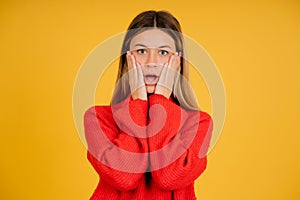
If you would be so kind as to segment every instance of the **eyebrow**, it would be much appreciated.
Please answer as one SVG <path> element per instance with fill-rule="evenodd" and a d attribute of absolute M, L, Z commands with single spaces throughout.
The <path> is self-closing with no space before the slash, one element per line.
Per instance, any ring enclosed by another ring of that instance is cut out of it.
<path fill-rule="evenodd" d="M 163 45 L 158 47 L 159 48 L 167 48 L 171 49 L 172 48 L 168 45 Z M 134 46 L 136 46 L 149 47 L 147 45 L 141 44 L 139 43 Z"/>

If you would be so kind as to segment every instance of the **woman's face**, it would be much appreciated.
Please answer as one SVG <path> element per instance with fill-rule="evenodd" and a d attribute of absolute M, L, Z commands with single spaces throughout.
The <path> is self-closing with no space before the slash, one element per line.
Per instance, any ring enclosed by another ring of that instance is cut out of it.
<path fill-rule="evenodd" d="M 133 37 L 130 44 L 130 51 L 134 56 L 137 62 L 142 66 L 142 70 L 146 87 L 147 93 L 154 93 L 157 82 L 158 82 L 163 65 L 167 63 L 172 55 L 176 53 L 175 43 L 172 37 L 165 32 L 159 29 L 155 28 L 153 29 L 147 30 L 140 33 Z"/>

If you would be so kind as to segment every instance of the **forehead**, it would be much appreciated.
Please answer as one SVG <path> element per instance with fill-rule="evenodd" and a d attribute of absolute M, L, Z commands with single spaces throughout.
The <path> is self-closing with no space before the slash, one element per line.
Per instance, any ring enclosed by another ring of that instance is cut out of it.
<path fill-rule="evenodd" d="M 130 45 L 130 49 L 132 49 L 136 48 L 136 45 L 141 44 L 151 48 L 158 48 L 162 46 L 168 46 L 172 49 L 170 50 L 176 50 L 175 46 L 175 42 L 171 36 L 165 32 L 159 29 L 155 28 L 156 29 L 152 29 L 144 31 L 134 36 L 131 41 Z"/>

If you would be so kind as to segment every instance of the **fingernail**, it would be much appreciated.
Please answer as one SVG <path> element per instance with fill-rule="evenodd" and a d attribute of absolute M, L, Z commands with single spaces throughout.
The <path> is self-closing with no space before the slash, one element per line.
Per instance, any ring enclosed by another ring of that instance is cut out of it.
<path fill-rule="evenodd" d="M 130 52 L 129 51 L 125 52 L 127 53 L 128 56 Z"/>
<path fill-rule="evenodd" d="M 179 53 L 177 52 L 175 54 L 177 57 Z"/>

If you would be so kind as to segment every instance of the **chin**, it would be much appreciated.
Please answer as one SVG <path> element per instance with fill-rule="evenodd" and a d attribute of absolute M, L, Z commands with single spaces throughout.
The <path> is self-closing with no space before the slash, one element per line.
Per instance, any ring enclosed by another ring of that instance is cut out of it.
<path fill-rule="evenodd" d="M 148 94 L 153 94 L 155 91 L 155 85 L 151 86 L 146 86 L 146 90 Z"/>

